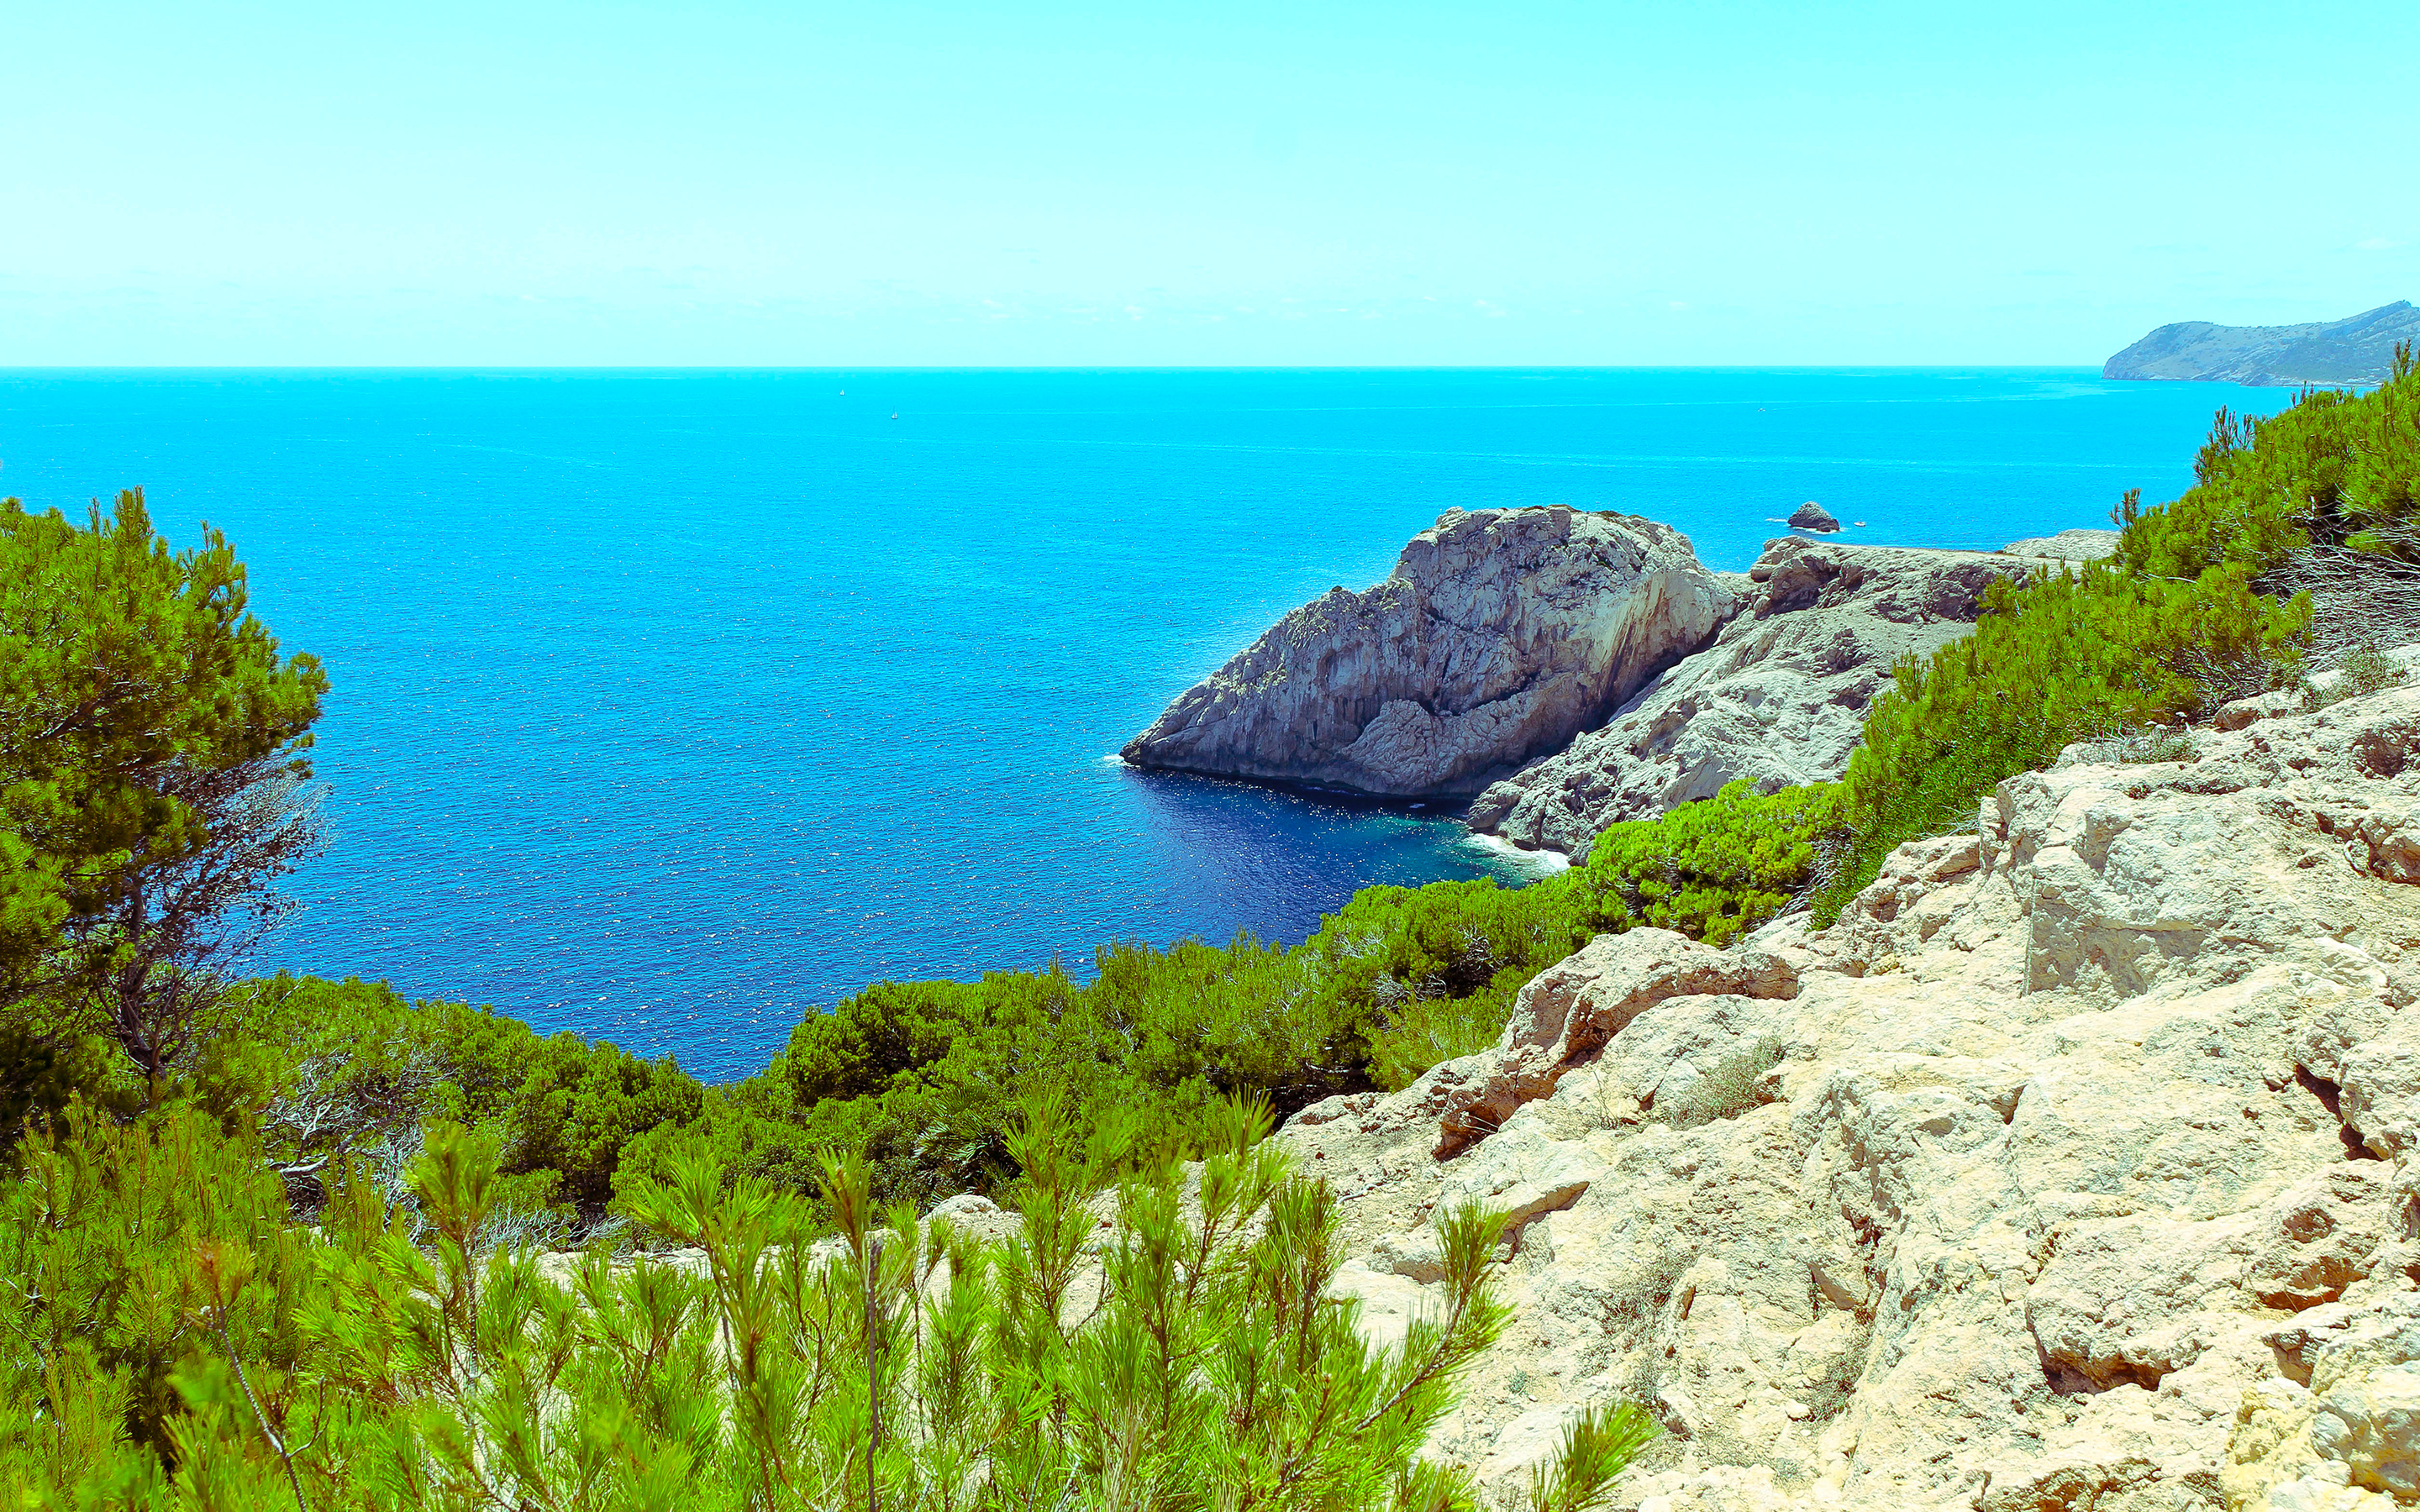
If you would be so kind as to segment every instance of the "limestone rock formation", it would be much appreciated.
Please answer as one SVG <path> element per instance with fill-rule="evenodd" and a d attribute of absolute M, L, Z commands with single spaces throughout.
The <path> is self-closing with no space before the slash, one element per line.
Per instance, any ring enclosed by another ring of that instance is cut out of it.
<path fill-rule="evenodd" d="M 1426 1451 L 1475 1468 L 1502 1506 L 1577 1411 L 1620 1396 L 1647 1402 L 1671 1431 L 1624 1480 L 1618 1506 L 1657 1512 L 1753 1507 L 1984 1509 L 2389 1508 L 2420 1492 L 2420 688 L 2397 687 L 2233 732 L 2197 731 L 2191 760 L 2123 766 L 2077 760 L 2002 783 L 1970 831 L 1902 846 L 1831 930 L 1788 918 L 1727 952 L 1651 929 L 1599 940 L 1525 988 L 1496 1048 L 1436 1067 L 1402 1093 L 1335 1098 L 1299 1113 L 1280 1134 L 1335 1186 L 1366 1330 L 1396 1329 L 1434 1302 L 1435 1213 L 1474 1196 L 1521 1214 L 1500 1263 L 1515 1317 Z"/>
<path fill-rule="evenodd" d="M 1603 719 L 1648 681 L 1706 640 L 1732 609 L 1732 595 L 1699 563 L 1682 533 L 1645 518 L 1559 507 L 1448 512 L 1407 545 L 1388 579 L 1359 594 L 1340 588 L 1287 615 L 1251 646 L 1179 698 L 1121 753 L 1135 766 L 1254 778 L 1404 797 L 1469 794 Z"/>
<path fill-rule="evenodd" d="M 2121 532 L 2112 529 L 2077 528 L 2063 531 L 2050 536 L 2019 540 L 2001 548 L 2004 554 L 2075 562 L 2105 559 L 2115 554 Z"/>
<path fill-rule="evenodd" d="M 2228 327 L 2196 320 L 2162 326 L 2108 360 L 2102 376 L 2116 379 L 2175 379 L 2267 385 L 2379 383 L 2387 378 L 2397 343 L 2420 338 L 2420 312 L 2408 301 L 2397 301 L 2341 320 L 2276 327 Z"/>
<path fill-rule="evenodd" d="M 1604 827 L 1620 820 L 1653 817 L 1745 777 L 1763 791 L 1839 777 L 1860 737 L 1869 702 L 1889 683 L 1891 664 L 1903 654 L 1924 655 L 1970 631 L 1986 584 L 2026 564 L 2009 555 L 1856 546 L 1791 537 L 1772 541 L 1753 569 L 1741 609 L 1710 646 L 1666 671 L 1611 719 L 1483 792 L 1466 815 L 1471 827 L 1529 846 L 1582 854 Z"/>
<path fill-rule="evenodd" d="M 1821 533 L 1836 532 L 1842 529 L 1838 520 L 1816 501 L 1808 501 L 1797 508 L 1786 521 L 1791 527 Z"/>

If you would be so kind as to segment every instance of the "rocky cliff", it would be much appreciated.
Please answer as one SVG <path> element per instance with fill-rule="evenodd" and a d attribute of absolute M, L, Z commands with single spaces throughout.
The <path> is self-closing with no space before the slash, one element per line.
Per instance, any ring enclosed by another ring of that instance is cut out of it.
<path fill-rule="evenodd" d="M 2231 327 L 2195 321 L 2164 325 L 2111 358 L 2104 366 L 2103 378 L 2118 379 L 2177 379 L 2265 385 L 2377 383 L 2386 379 L 2397 342 L 2420 340 L 2420 312 L 2404 301 L 2336 321 L 2276 327 Z"/>
<path fill-rule="evenodd" d="M 1672 1432 L 1625 1480 L 1621 1505 L 1652 1512 L 1724 1508 L 2386 1509 L 2420 1492 L 2420 690 L 2397 689 L 2195 739 L 2191 759 L 2160 764 L 2069 764 L 2003 782 L 1970 831 L 1901 847 L 1832 930 L 1785 918 L 1727 953 L 1655 930 L 1601 938 L 1526 987 L 1496 1048 L 1437 1067 L 1402 1093 L 1333 1099 L 1300 1112 L 1280 1134 L 1337 1188 L 1354 1258 L 1339 1282 L 1373 1338 L 1397 1337 L 1437 1275 L 1433 1214 L 1470 1196 L 1515 1214 L 1501 1275 L 1519 1311 L 1428 1452 L 1472 1465 L 1506 1503 L 1575 1411 L 1617 1395 L 1649 1401 Z"/>
<path fill-rule="evenodd" d="M 1732 609 L 1732 594 L 1698 562 L 1684 535 L 1646 518 L 1558 507 L 1448 513 L 1405 547 L 1390 577 L 1363 594 L 1339 589 L 1290 613 L 1245 651 L 1179 698 L 1121 753 L 1137 766 L 1287 781 L 1392 796 L 1467 795 L 1598 722 L 1658 673 L 1706 640 Z"/>
<path fill-rule="evenodd" d="M 1653 817 L 1745 777 L 1763 791 L 1839 777 L 1860 738 L 1869 700 L 1889 684 L 1891 664 L 1903 654 L 1924 655 L 1971 630 L 1984 586 L 2033 560 L 2013 555 L 1851 546 L 1793 537 L 1773 541 L 1751 571 L 1736 614 L 1711 645 L 1666 671 L 1611 719 L 1483 791 L 1466 816 L 1473 828 L 1528 845 L 1583 855 L 1595 835 L 1616 821 Z M 2088 548 L 2059 537 L 2068 549 Z"/>

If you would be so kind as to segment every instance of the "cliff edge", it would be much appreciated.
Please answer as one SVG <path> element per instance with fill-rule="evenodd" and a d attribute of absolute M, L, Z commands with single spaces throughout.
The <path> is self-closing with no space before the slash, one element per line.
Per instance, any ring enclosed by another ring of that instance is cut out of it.
<path fill-rule="evenodd" d="M 2397 301 L 2341 320 L 2278 327 L 2231 327 L 2195 321 L 2164 325 L 2109 359 L 2102 371 L 2104 378 L 2221 381 L 2250 385 L 2377 384 L 2387 378 L 2397 343 L 2420 339 L 2420 312 L 2408 301 Z"/>

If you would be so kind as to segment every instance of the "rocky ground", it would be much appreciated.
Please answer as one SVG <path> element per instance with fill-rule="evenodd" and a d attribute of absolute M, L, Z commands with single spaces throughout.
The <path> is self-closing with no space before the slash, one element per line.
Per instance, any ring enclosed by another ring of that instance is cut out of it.
<path fill-rule="evenodd" d="M 1904 847 L 1832 930 L 1785 918 L 1728 953 L 1656 930 L 1603 937 L 1525 990 L 1497 1048 L 1438 1067 L 1401 1094 L 1335 1099 L 1301 1112 L 1280 1135 L 1339 1188 L 1354 1256 L 1340 1284 L 1381 1339 L 1427 1304 L 1438 1209 L 1482 1197 L 1517 1214 L 1502 1280 L 1519 1313 L 1430 1447 L 1509 1497 L 1579 1407 L 1624 1395 L 1651 1403 L 1671 1432 L 1624 1481 L 1622 1505 L 1651 1512 L 1720 1508 L 2382 1508 L 2420 1495 L 2420 692 L 2401 688 L 2195 737 L 2191 759 L 2157 764 L 2070 764 L 2004 782 L 1972 831 Z"/>
<path fill-rule="evenodd" d="M 1466 817 L 1473 828 L 1533 847 L 1583 855 L 1597 833 L 1618 821 L 1654 817 L 1745 777 L 1763 792 L 1839 777 L 1860 738 L 1870 700 L 1889 684 L 1892 664 L 1904 654 L 1924 655 L 1971 632 L 1984 587 L 2032 561 L 2006 554 L 1865 547 L 1792 537 L 1772 541 L 1748 575 L 1735 611 L 1711 644 L 1665 671 L 1609 720 L 1481 793 Z"/>

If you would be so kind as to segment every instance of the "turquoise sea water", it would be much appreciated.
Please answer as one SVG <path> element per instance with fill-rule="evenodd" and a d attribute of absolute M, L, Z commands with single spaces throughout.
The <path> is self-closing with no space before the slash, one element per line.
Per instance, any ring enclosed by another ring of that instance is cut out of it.
<path fill-rule="evenodd" d="M 2216 406 L 2274 409 L 2285 391 L 2104 382 L 2086 371 L 1309 371 L 1042 372 L 0 372 L 0 491 L 67 507 L 140 483 L 163 528 L 185 541 L 203 519 L 225 529 L 252 568 L 256 606 L 289 647 L 318 654 L 334 680 L 316 760 L 332 791 L 333 845 L 293 885 L 307 909 L 272 945 L 270 964 L 390 979 L 406 994 L 487 1001 L 546 1028 L 576 1027 L 721 1077 L 756 1069 L 802 1013 L 874 980 L 1034 966 L 1112 939 L 1299 937 L 1360 885 L 1528 872 L 1426 813 L 1338 806 L 1254 786 L 1130 773 L 1108 758 L 1169 700 L 1306 597 L 1383 578 L 1402 542 L 1447 508 L 1560 502 L 1647 514 L 1686 530 L 1710 565 L 1743 569 L 1797 503 L 1817 499 L 1872 543 L 1990 547 L 2104 518 L 2124 487 L 2173 497 Z"/>

